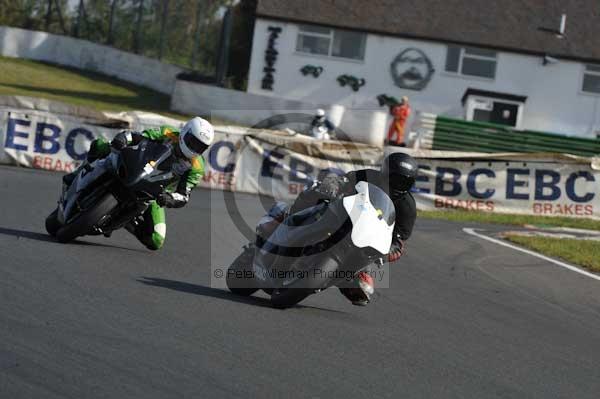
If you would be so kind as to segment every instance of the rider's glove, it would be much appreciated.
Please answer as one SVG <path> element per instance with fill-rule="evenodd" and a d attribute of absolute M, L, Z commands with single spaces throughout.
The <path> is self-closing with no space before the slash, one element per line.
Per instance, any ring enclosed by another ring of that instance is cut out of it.
<path fill-rule="evenodd" d="M 168 205 L 172 205 L 173 199 L 170 193 L 163 193 L 158 196 L 156 200 L 157 204 L 161 207 L 171 207 Z"/>
<path fill-rule="evenodd" d="M 173 208 L 180 208 L 184 206 L 189 200 L 189 196 L 180 194 L 181 193 L 164 193 L 160 194 L 156 201 L 158 205 L 162 207 Z"/>
<path fill-rule="evenodd" d="M 121 132 L 115 136 L 111 142 L 111 145 L 114 149 L 118 150 L 122 150 L 123 148 L 127 147 L 128 143 L 128 134 L 125 132 Z M 129 133 L 130 138 L 131 137 L 131 133 Z"/>
<path fill-rule="evenodd" d="M 388 262 L 394 262 L 396 261 L 402 256 L 406 253 L 404 242 L 404 241 L 401 240 L 397 243 L 393 243 L 390 249 L 390 251 L 388 255 Z"/>

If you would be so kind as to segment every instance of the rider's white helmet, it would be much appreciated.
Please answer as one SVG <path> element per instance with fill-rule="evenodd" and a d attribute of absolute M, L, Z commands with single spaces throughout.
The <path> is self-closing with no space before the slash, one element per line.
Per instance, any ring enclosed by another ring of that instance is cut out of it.
<path fill-rule="evenodd" d="M 325 115 L 325 111 L 322 109 L 317 109 L 316 114 L 317 117 L 324 117 Z"/>
<path fill-rule="evenodd" d="M 195 117 L 184 125 L 180 132 L 179 139 L 179 144 L 181 151 L 186 158 L 191 159 L 205 151 L 212 142 L 214 138 L 214 128 L 209 122 L 199 117 Z"/>

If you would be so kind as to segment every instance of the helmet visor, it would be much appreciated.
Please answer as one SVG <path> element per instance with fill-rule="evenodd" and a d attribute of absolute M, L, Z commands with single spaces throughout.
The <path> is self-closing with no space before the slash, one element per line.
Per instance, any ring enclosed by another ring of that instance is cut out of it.
<path fill-rule="evenodd" d="M 415 178 L 399 174 L 392 174 L 389 178 L 390 192 L 403 192 L 408 191 L 412 188 L 415 183 Z"/>
<path fill-rule="evenodd" d="M 208 145 L 204 143 L 197 138 L 192 134 L 186 134 L 184 137 L 183 141 L 184 143 L 189 149 L 197 154 L 200 154 L 204 152 L 208 147 Z"/>

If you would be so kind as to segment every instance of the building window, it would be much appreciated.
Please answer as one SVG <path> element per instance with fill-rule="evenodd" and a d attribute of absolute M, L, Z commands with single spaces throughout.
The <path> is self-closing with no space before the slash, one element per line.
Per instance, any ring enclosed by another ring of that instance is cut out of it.
<path fill-rule="evenodd" d="M 298 36 L 296 50 L 301 52 L 324 55 L 329 55 L 331 44 L 331 29 L 314 26 L 304 25 L 300 27 L 300 32 Z"/>
<path fill-rule="evenodd" d="M 360 60 L 364 59 L 366 36 L 364 33 L 340 30 L 308 25 L 301 25 L 297 40 L 296 51 L 305 53 Z"/>
<path fill-rule="evenodd" d="M 600 94 L 600 65 L 586 65 L 585 68 L 582 87 L 582 91 L 592 93 Z"/>
<path fill-rule="evenodd" d="M 462 47 L 449 45 L 447 49 L 447 53 L 445 70 L 448 72 L 457 73 L 463 75 L 480 77 L 493 79 L 495 76 L 497 61 L 497 55 L 495 51 L 470 47 Z"/>

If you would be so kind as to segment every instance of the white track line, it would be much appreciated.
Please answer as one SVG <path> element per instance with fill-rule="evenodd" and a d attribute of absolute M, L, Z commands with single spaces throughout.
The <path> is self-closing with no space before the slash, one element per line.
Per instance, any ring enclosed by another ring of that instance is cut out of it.
<path fill-rule="evenodd" d="M 518 246 L 508 243 L 502 240 L 493 238 L 476 232 L 475 229 L 469 228 L 463 228 L 463 232 L 494 243 L 503 246 L 519 251 L 544 260 L 555 264 L 559 266 L 583 275 L 599 281 L 600 281 L 600 276 L 595 274 L 590 273 L 577 267 L 557 260 L 540 254 L 536 252 L 522 248 Z"/>

